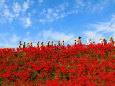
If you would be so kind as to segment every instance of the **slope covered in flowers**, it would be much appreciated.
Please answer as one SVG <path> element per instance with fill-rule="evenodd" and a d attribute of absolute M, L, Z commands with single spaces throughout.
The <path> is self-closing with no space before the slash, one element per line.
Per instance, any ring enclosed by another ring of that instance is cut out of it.
<path fill-rule="evenodd" d="M 0 49 L 0 85 L 3 86 L 115 86 L 115 46 L 112 46 L 108 44 L 106 45 L 96 44 L 98 45 L 75 45 L 69 46 L 71 45 L 65 46 L 54 46 L 48 47 L 42 46 L 41 48 L 31 47 L 27 48 L 7 49 Z"/>

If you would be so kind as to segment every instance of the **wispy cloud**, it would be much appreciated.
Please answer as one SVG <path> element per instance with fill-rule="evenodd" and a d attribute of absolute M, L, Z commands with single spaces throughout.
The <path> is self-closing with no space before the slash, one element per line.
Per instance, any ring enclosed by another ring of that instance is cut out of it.
<path fill-rule="evenodd" d="M 8 33 L 2 33 L 4 34 L 0 34 L 0 41 L 1 39 L 0 43 L 0 47 L 3 48 L 14 48 L 18 47 L 17 42 L 18 44 L 18 40 L 21 38 L 15 34 L 12 35 Z M 7 40 L 6 41 L 6 39 L 7 39 Z"/>
<path fill-rule="evenodd" d="M 100 38 L 101 37 L 106 37 L 107 34 L 112 34 L 109 36 L 115 36 L 115 15 L 112 15 L 112 19 L 111 17 L 110 21 L 104 22 L 99 22 L 95 24 L 90 24 L 89 27 L 92 28 L 94 28 L 92 29 L 94 30 L 84 31 L 84 36 L 85 34 L 86 38 L 91 38 L 96 40 Z"/>
<path fill-rule="evenodd" d="M 38 0 L 39 4 L 42 4 L 44 1 L 45 0 Z"/>
<path fill-rule="evenodd" d="M 24 17 L 26 18 L 21 18 L 21 20 L 25 28 L 27 28 L 31 26 L 32 24 L 30 17 Z"/>
<path fill-rule="evenodd" d="M 75 4 L 77 8 L 80 8 L 85 6 L 87 4 L 82 0 L 75 0 L 76 4 Z"/>
<path fill-rule="evenodd" d="M 65 4 L 62 4 L 56 7 L 52 8 L 44 9 L 41 14 L 41 18 L 39 20 L 40 23 L 52 22 L 59 19 L 63 18 L 71 14 L 75 14 L 79 11 L 75 9 L 68 11 L 67 10 L 69 6 L 68 7 L 68 3 L 63 3 Z"/>
<path fill-rule="evenodd" d="M 113 32 L 115 31 L 115 15 L 112 15 L 112 17 L 110 21 L 104 22 L 100 22 L 96 24 L 90 24 L 90 27 L 95 28 L 95 31 L 98 32 L 108 33 Z"/>
<path fill-rule="evenodd" d="M 85 40 L 89 39 L 90 38 L 95 41 L 98 42 L 99 42 L 99 38 L 104 38 L 104 36 L 102 32 L 100 35 L 100 33 L 93 31 L 84 31 L 83 33 L 85 36 Z"/>
<path fill-rule="evenodd" d="M 102 11 L 107 8 L 107 7 L 111 5 L 111 3 L 115 3 L 115 1 L 113 0 L 97 0 L 99 1 L 91 0 L 86 0 L 88 1 L 80 0 L 75 0 L 76 4 L 75 2 L 75 6 L 77 9 L 81 9 L 81 8 L 83 9 L 79 11 L 84 11 L 85 9 L 87 13 L 88 12 L 91 11 L 89 12 L 94 13 L 98 11 Z"/>
<path fill-rule="evenodd" d="M 3 7 L 3 6 L 5 2 L 5 0 L 0 0 L 0 8 Z"/>
<path fill-rule="evenodd" d="M 8 21 L 8 22 L 12 22 L 15 16 L 10 12 L 10 10 L 6 8 L 6 9 L 4 9 L 3 15 L 2 15 L 4 20 L 3 24 L 5 22 Z M 6 21 L 5 20 L 6 20 Z"/>
<path fill-rule="evenodd" d="M 29 1 L 25 1 L 23 4 L 22 9 L 23 12 L 25 12 L 29 7 L 30 2 Z"/>
<path fill-rule="evenodd" d="M 30 18 L 26 18 L 26 22 L 25 27 L 27 27 L 31 26 L 32 22 L 31 22 Z"/>
<path fill-rule="evenodd" d="M 11 39 L 11 43 L 12 41 L 14 43 L 19 41 L 19 37 L 15 34 L 13 34 Z"/>
<path fill-rule="evenodd" d="M 97 3 L 91 6 L 93 7 L 91 8 L 93 12 L 97 11 L 101 11 L 107 7 L 111 2 L 113 0 L 104 0 L 102 1 L 102 0 Z"/>
<path fill-rule="evenodd" d="M 16 17 L 18 17 L 20 14 L 22 7 L 21 9 L 21 5 L 16 2 L 16 4 L 15 2 L 12 8 L 13 8 L 13 11 Z"/>
<path fill-rule="evenodd" d="M 59 40 L 65 40 L 66 42 L 69 41 L 74 38 L 74 35 L 72 34 L 66 34 L 62 32 L 59 32 L 50 30 L 46 30 L 44 31 L 43 32 L 43 37 L 45 40 L 50 39 L 58 41 Z"/>
<path fill-rule="evenodd" d="M 22 19 L 19 19 L 23 17 L 24 18 L 28 16 L 30 14 L 26 12 L 29 8 L 31 2 L 29 1 L 31 0 L 26 0 L 21 3 L 19 2 L 13 2 L 15 1 L 10 2 L 11 4 L 12 5 L 7 5 L 8 1 L 4 0 L 0 0 L 0 12 L 1 10 L 0 15 L 0 23 L 6 23 L 13 22 L 13 20 L 17 19 L 17 21 L 20 21 Z M 31 21 L 30 17 L 25 19 L 26 23 L 25 22 L 26 25 L 24 26 L 29 27 L 31 23 L 30 19 Z"/>

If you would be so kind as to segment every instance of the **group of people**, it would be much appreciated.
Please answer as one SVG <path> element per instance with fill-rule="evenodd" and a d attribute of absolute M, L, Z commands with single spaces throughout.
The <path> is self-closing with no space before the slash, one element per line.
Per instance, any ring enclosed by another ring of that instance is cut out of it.
<path fill-rule="evenodd" d="M 108 41 L 104 38 L 100 38 L 99 41 L 100 44 L 106 45 L 108 43 L 114 46 L 115 43 L 113 37 L 110 37 L 109 41 Z M 95 41 L 91 41 L 91 38 L 87 40 L 87 45 L 94 44 L 95 44 Z"/>
<path fill-rule="evenodd" d="M 43 46 L 47 46 L 47 47 L 54 46 L 63 46 L 64 44 L 64 40 L 62 41 L 59 40 L 57 44 L 53 44 L 55 43 L 52 41 L 47 41 L 49 42 L 45 45 L 44 44 L 44 42 L 42 42 L 38 41 L 36 46 L 38 47 Z M 99 43 L 105 45 L 108 43 L 109 43 L 114 46 L 115 43 L 113 37 L 110 37 L 109 42 L 106 42 L 108 41 L 104 38 L 100 38 L 99 40 Z M 22 41 L 19 41 L 19 48 L 26 48 L 32 46 L 33 46 L 32 42 L 26 43 L 27 42 L 22 43 Z M 79 36 L 77 40 L 73 40 L 75 41 L 74 44 L 77 45 L 75 44 L 82 45 L 82 43 L 81 38 L 83 38 Z M 87 45 L 94 44 L 95 44 L 95 41 L 92 41 L 91 38 L 87 40 Z"/>
<path fill-rule="evenodd" d="M 48 46 L 46 47 L 55 46 L 60 46 L 64 45 L 64 39 L 61 43 L 60 39 L 57 44 L 53 44 L 55 43 L 52 41 L 48 41 L 47 45 L 44 45 L 44 44 L 43 40 L 42 42 L 38 41 L 36 46 L 38 47 L 43 46 Z M 19 48 L 23 48 L 32 47 L 33 46 L 32 42 L 26 43 L 27 42 L 22 43 L 22 41 L 19 41 Z"/>

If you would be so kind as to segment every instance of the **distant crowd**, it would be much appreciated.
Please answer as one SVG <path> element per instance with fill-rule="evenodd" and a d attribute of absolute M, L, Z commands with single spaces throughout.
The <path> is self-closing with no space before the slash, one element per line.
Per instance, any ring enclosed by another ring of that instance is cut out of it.
<path fill-rule="evenodd" d="M 45 45 L 44 46 L 44 42 L 42 42 L 38 41 L 36 45 L 37 47 L 46 46 L 48 47 L 53 46 L 64 46 L 64 40 L 62 41 L 59 40 L 57 44 L 53 44 L 55 43 L 52 41 L 47 41 L 49 42 Z M 109 38 L 111 39 L 107 40 L 104 38 L 100 38 L 99 41 L 100 44 L 105 45 L 109 43 L 110 44 L 114 46 L 115 44 L 113 37 L 111 37 Z M 33 45 L 33 43 L 31 42 L 28 43 L 24 42 L 22 44 L 22 41 L 19 41 L 19 48 L 23 48 L 32 47 Z M 74 45 L 79 44 L 77 45 L 82 45 L 82 42 L 81 38 L 83 38 L 79 36 L 78 39 L 74 40 Z M 87 45 L 93 44 L 97 44 L 96 43 L 94 40 L 93 42 L 91 38 L 90 37 L 87 41 Z"/>
<path fill-rule="evenodd" d="M 108 43 L 114 46 L 115 43 L 113 37 L 109 37 L 111 38 L 108 40 L 105 39 L 107 38 L 101 38 L 99 39 L 99 43 L 105 45 Z M 95 41 L 93 41 L 90 39 L 88 39 L 87 42 L 88 45 L 93 44 L 95 44 Z"/>

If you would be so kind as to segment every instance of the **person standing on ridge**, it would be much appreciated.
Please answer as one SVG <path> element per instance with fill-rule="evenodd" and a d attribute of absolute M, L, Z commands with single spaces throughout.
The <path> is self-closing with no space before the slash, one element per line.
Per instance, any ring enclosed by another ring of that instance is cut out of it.
<path fill-rule="evenodd" d="M 33 46 L 31 41 L 30 44 L 31 48 Z"/>
<path fill-rule="evenodd" d="M 51 41 L 51 46 L 55 45 L 53 43 L 55 42 Z"/>
<path fill-rule="evenodd" d="M 103 41 L 103 45 L 106 45 L 107 43 L 107 41 L 104 37 Z"/>
<path fill-rule="evenodd" d="M 74 42 L 75 40 L 74 45 L 78 44 L 76 42 L 77 40 L 75 38 Z"/>
<path fill-rule="evenodd" d="M 99 40 L 100 45 L 101 44 L 103 44 L 103 39 L 101 37 Z"/>
<path fill-rule="evenodd" d="M 50 47 L 50 42 L 49 40 L 46 46 L 49 47 Z"/>
<path fill-rule="evenodd" d="M 92 44 L 95 44 L 95 41 L 92 41 Z"/>
<path fill-rule="evenodd" d="M 81 37 L 79 36 L 77 41 L 79 46 L 80 45 L 82 44 L 81 39 Z"/>
<path fill-rule="evenodd" d="M 91 39 L 91 38 L 87 40 L 87 45 L 88 45 L 92 44 Z"/>
<path fill-rule="evenodd" d="M 44 46 L 44 42 L 41 42 L 41 46 Z"/>
<path fill-rule="evenodd" d="M 61 44 L 59 39 L 58 44 L 59 47 Z"/>
<path fill-rule="evenodd" d="M 20 42 L 19 40 L 19 48 L 22 48 L 22 44 L 23 45 L 21 40 Z"/>
<path fill-rule="evenodd" d="M 38 49 L 40 47 L 39 43 L 41 42 L 39 41 L 38 40 L 37 45 Z"/>
<path fill-rule="evenodd" d="M 111 36 L 109 40 L 111 45 L 114 46 L 114 41 L 113 36 L 112 38 Z"/>
<path fill-rule="evenodd" d="M 26 48 L 30 47 L 29 46 L 29 43 L 26 43 Z"/>
<path fill-rule="evenodd" d="M 64 39 L 62 42 L 62 46 L 64 46 Z"/>
<path fill-rule="evenodd" d="M 24 42 L 23 47 L 24 48 L 26 48 L 26 42 Z"/>

